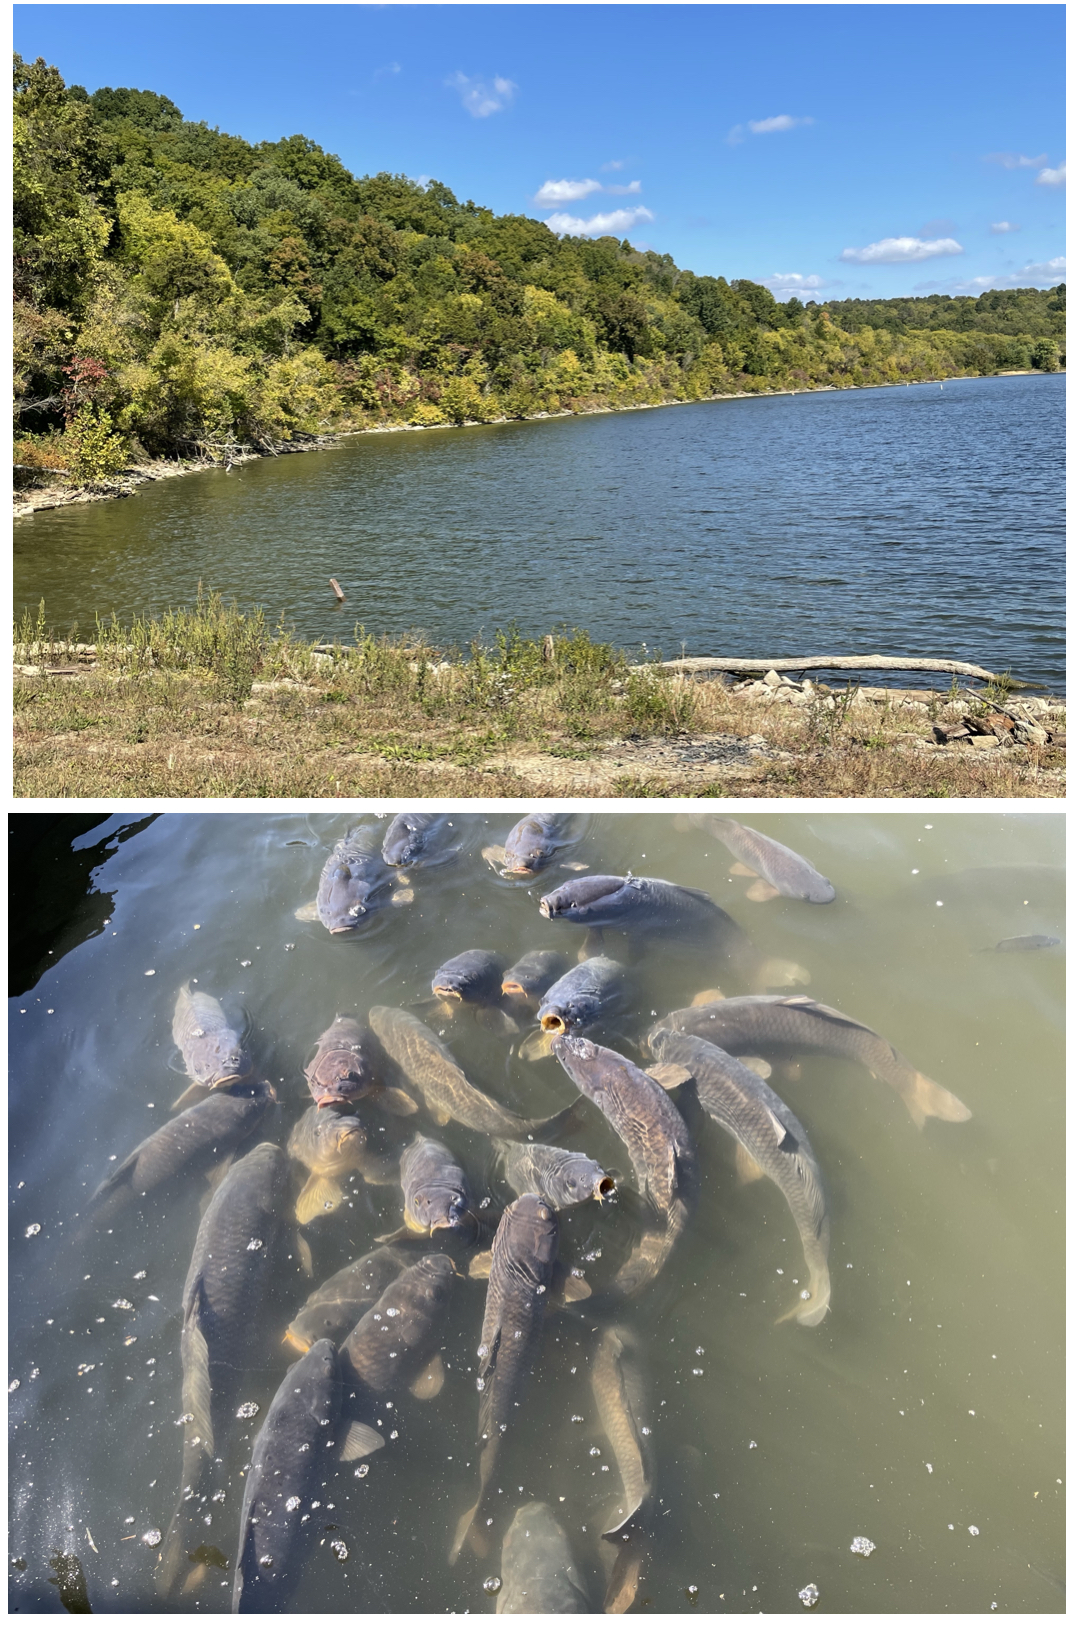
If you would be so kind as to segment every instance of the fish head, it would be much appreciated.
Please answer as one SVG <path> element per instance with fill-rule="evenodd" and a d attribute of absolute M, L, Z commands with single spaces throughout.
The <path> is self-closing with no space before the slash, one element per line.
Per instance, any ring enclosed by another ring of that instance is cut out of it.
<path fill-rule="evenodd" d="M 540 913 L 549 919 L 564 919 L 587 925 L 609 924 L 625 910 L 627 877 L 600 875 L 578 877 L 568 881 L 542 897 L 539 907 Z"/>
<path fill-rule="evenodd" d="M 599 1165 L 582 1154 L 572 1154 L 563 1161 L 556 1174 L 556 1184 L 563 1192 L 567 1206 L 576 1206 L 591 1197 L 599 1204 L 615 1189 L 615 1180 L 605 1173 Z"/>
<path fill-rule="evenodd" d="M 569 1034 L 563 1034 L 552 1040 L 552 1051 L 582 1092 L 594 1100 L 607 1089 L 607 1079 L 601 1076 L 602 1068 L 602 1059 L 607 1053 L 603 1048 L 584 1038 Z"/>
<path fill-rule="evenodd" d="M 505 843 L 505 865 L 508 872 L 515 875 L 531 875 L 543 868 L 553 855 L 556 844 L 556 835 L 552 821 L 531 815 L 519 822 L 510 833 Z"/>
<path fill-rule="evenodd" d="M 351 933 L 359 928 L 392 888 L 395 879 L 389 872 L 381 873 L 380 861 L 372 855 L 362 855 L 350 864 L 338 858 L 328 865 L 321 879 L 317 899 L 318 915 L 331 934 Z"/>
<path fill-rule="evenodd" d="M 540 1195 L 528 1193 L 516 1199 L 505 1212 L 506 1224 L 502 1224 L 498 1237 L 504 1235 L 510 1251 L 544 1269 L 551 1266 L 556 1258 L 558 1246 L 558 1217 L 552 1205 Z"/>
<path fill-rule="evenodd" d="M 393 867 L 401 867 L 413 863 L 420 855 L 424 846 L 424 831 L 421 825 L 405 815 L 398 815 L 389 826 L 382 845 L 382 857 L 385 863 Z"/>

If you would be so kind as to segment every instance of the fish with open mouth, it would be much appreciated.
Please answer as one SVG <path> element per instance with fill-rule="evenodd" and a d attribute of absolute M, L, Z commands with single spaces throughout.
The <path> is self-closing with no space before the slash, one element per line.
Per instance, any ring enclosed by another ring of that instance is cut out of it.
<path fill-rule="evenodd" d="M 314 1054 L 304 1070 L 310 1092 L 317 1106 L 346 1105 L 369 1095 L 385 1110 L 400 1116 L 408 1116 L 417 1111 L 417 1105 L 406 1093 L 383 1082 L 386 1059 L 373 1033 L 353 1018 L 339 1015 L 317 1041 Z"/>
<path fill-rule="evenodd" d="M 805 1131 L 793 1113 L 762 1078 L 716 1044 L 661 1026 L 650 1033 L 648 1046 L 661 1062 L 686 1068 L 694 1080 L 699 1101 L 707 1115 L 722 1126 L 737 1142 L 738 1166 L 743 1181 L 768 1176 L 784 1195 L 798 1230 L 811 1281 L 792 1315 L 804 1326 L 817 1326 L 824 1319 L 830 1300 L 828 1203 L 824 1180 Z"/>
<path fill-rule="evenodd" d="M 530 1193 L 542 1195 L 556 1210 L 579 1205 L 590 1199 L 600 1202 L 616 1189 L 617 1181 L 596 1162 L 582 1153 L 541 1143 L 496 1140 L 494 1144 L 502 1165 L 504 1179 L 518 1195 Z"/>
<path fill-rule="evenodd" d="M 401 1155 L 399 1172 L 404 1201 L 404 1227 L 398 1232 L 378 1240 L 391 1242 L 405 1236 L 432 1235 L 441 1230 L 477 1232 L 477 1221 L 473 1212 L 471 1191 L 465 1172 L 445 1145 L 419 1134 Z"/>
<path fill-rule="evenodd" d="M 492 846 L 484 848 L 481 855 L 498 873 L 516 877 L 525 877 L 538 873 L 550 863 L 561 846 L 571 845 L 576 838 L 572 831 L 572 818 L 564 813 L 545 811 L 525 815 L 511 830 L 502 846 Z M 578 870 L 586 868 L 584 864 L 577 862 L 563 866 Z"/>
<path fill-rule="evenodd" d="M 319 920 L 333 935 L 353 933 L 366 924 L 375 912 L 388 905 L 398 907 L 413 902 L 413 896 L 408 875 L 385 864 L 369 830 L 357 828 L 346 833 L 335 845 L 322 870 L 316 899 L 295 912 L 300 920 Z"/>
<path fill-rule="evenodd" d="M 549 950 L 533 950 L 522 956 L 514 965 L 504 972 L 501 984 L 503 995 L 529 1003 L 536 1003 L 551 986 L 560 979 L 568 967 L 567 958 L 562 954 Z"/>

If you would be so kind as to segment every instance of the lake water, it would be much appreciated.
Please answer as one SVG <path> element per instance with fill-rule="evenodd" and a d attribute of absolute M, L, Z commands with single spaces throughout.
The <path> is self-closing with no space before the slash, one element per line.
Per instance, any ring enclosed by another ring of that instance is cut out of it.
<path fill-rule="evenodd" d="M 869 652 L 962 659 L 1061 689 L 1066 688 L 1066 478 L 1062 456 L 1066 374 L 697 403 L 675 408 L 452 430 L 358 436 L 322 453 L 262 460 L 230 473 L 209 471 L 144 489 L 131 500 L 48 511 L 15 524 L 15 613 L 44 599 L 54 625 L 92 627 L 95 614 L 153 612 L 194 602 L 198 582 L 293 622 L 302 636 L 349 639 L 356 620 L 377 634 L 422 629 L 436 643 L 462 643 L 516 620 L 531 635 L 565 622 L 629 649 L 769 658 Z M 337 576 L 349 598 L 337 606 L 327 582 Z"/>
<path fill-rule="evenodd" d="M 1038 932 L 1066 939 L 1066 820 L 1057 812 L 832 811 L 757 815 L 758 828 L 802 851 L 838 888 L 830 906 L 748 901 L 729 854 L 683 813 L 589 814 L 570 859 L 706 887 L 767 954 L 799 962 L 811 975 L 803 991 L 871 1025 L 973 1109 L 970 1122 L 913 1124 L 892 1090 L 853 1065 L 814 1056 L 770 1079 L 806 1127 L 827 1181 L 833 1218 L 831 1313 L 816 1330 L 778 1321 L 806 1278 L 796 1235 L 781 1195 L 766 1181 L 740 1186 L 727 1137 L 694 1113 L 703 1185 L 696 1215 L 652 1291 L 620 1313 L 645 1343 L 659 1475 L 639 1612 L 802 1613 L 797 1592 L 813 1581 L 828 1612 L 1064 1612 L 1062 1351 L 1066 1345 L 1063 1044 L 1066 1027 L 1066 951 L 988 953 L 1002 938 Z M 19 875 L 39 880 L 43 924 L 17 916 L 12 960 L 10 1150 L 11 1609 L 61 1612 L 81 1573 L 93 1611 L 158 1609 L 145 1531 L 167 1528 L 178 1492 L 181 1450 L 180 1294 L 199 1219 L 200 1182 L 126 1212 L 105 1235 L 81 1235 L 85 1199 L 113 1164 L 164 1120 L 183 1083 L 173 1069 L 170 1024 L 177 987 L 190 976 L 248 1018 L 252 1051 L 283 1099 L 283 1136 L 308 1101 L 300 1068 L 334 1013 L 424 1000 L 437 965 L 465 947 L 578 949 L 581 933 L 538 915 L 536 899 L 568 875 L 554 866 L 533 882 L 496 877 L 479 854 L 511 825 L 507 814 L 454 813 L 463 855 L 413 876 L 414 904 L 384 911 L 363 936 L 343 940 L 295 919 L 345 822 L 331 813 L 185 814 L 20 826 Z M 396 1439 L 357 1480 L 350 1465 L 330 1471 L 328 1521 L 292 1607 L 309 1611 L 489 1612 L 499 1556 L 446 1563 L 454 1527 L 476 1492 L 476 1357 L 485 1284 L 461 1281 L 445 1331 L 446 1385 L 434 1402 L 396 1401 Z M 588 1332 L 605 1318 L 554 1315 L 514 1438 L 507 1482 L 517 1500 L 545 1498 L 565 1522 L 594 1600 L 602 1595 L 593 1525 L 616 1479 L 589 1388 Z M 520 1110 L 555 1112 L 576 1093 L 555 1060 L 528 1061 L 462 1011 L 436 1023 L 475 1082 Z M 675 1008 L 724 975 L 704 954 L 671 946 L 630 959 L 631 1010 L 607 1040 L 632 1054 L 653 1013 Z M 354 1182 L 349 1203 L 306 1228 L 319 1280 L 400 1223 L 396 1191 Z M 564 1258 L 600 1283 L 630 1222 L 623 1206 L 571 1210 L 562 1221 Z M 410 1119 L 457 1152 L 477 1189 L 506 1201 L 478 1134 Z M 276 1332 L 249 1339 L 246 1393 L 265 1408 L 287 1365 Z M 238 1441 L 225 1461 L 230 1488 L 203 1537 L 232 1558 L 247 1445 Z M 628 1177 L 625 1152 L 589 1104 L 568 1140 Z M 216 1568 L 170 1609 L 227 1610 L 231 1576 Z M 849 1551 L 857 1535 L 876 1544 L 868 1560 Z"/>

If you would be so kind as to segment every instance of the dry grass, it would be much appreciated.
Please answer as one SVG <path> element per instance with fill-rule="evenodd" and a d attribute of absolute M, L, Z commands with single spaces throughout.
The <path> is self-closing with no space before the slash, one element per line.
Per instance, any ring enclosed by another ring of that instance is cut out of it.
<path fill-rule="evenodd" d="M 16 630 L 14 766 L 15 794 L 22 797 L 353 797 L 590 795 L 625 796 L 1058 797 L 1066 791 L 1066 752 L 1050 747 L 921 747 L 930 734 L 930 710 L 899 692 L 874 704 L 850 691 L 820 691 L 802 708 L 723 686 L 628 667 L 620 653 L 577 632 L 556 632 L 550 641 L 523 639 L 513 628 L 488 645 L 443 653 L 414 640 L 387 641 L 359 635 L 352 649 L 321 656 L 283 631 L 269 633 L 261 620 L 209 600 L 158 621 L 97 629 L 91 651 L 48 633 L 43 617 Z"/>

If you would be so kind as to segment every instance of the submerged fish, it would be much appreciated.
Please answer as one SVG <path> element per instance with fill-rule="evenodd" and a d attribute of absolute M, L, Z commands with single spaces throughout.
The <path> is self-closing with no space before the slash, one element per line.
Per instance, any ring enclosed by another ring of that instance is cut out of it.
<path fill-rule="evenodd" d="M 495 1145 L 500 1156 L 506 1181 L 519 1196 L 528 1193 L 541 1194 L 556 1210 L 578 1205 L 592 1198 L 598 1202 L 615 1189 L 617 1183 L 596 1162 L 579 1152 L 540 1143 L 496 1141 Z"/>
<path fill-rule="evenodd" d="M 268 1081 L 252 1080 L 218 1088 L 201 1101 L 166 1123 L 140 1143 L 97 1189 L 91 1200 L 94 1218 L 98 1223 L 111 1218 L 129 1204 L 161 1188 L 176 1178 L 190 1180 L 227 1158 L 261 1125 L 267 1112 L 277 1103 L 277 1095 Z"/>
<path fill-rule="evenodd" d="M 501 1586 L 497 1597 L 496 1612 L 529 1614 L 590 1613 L 594 1611 L 581 1576 L 574 1561 L 566 1533 L 546 1503 L 534 1501 L 518 1509 L 504 1537 L 501 1561 Z"/>
<path fill-rule="evenodd" d="M 304 1353 L 317 1339 L 327 1338 L 338 1344 L 344 1340 L 364 1313 L 376 1303 L 388 1285 L 405 1267 L 408 1261 L 401 1250 L 387 1246 L 378 1248 L 339 1270 L 312 1293 L 288 1327 L 285 1337 L 287 1343 Z"/>
<path fill-rule="evenodd" d="M 354 1018 L 338 1015 L 330 1026 L 317 1040 L 314 1054 L 304 1071 L 312 1097 L 318 1106 L 349 1103 L 383 1088 L 382 1075 L 385 1060 L 372 1033 Z"/>
<path fill-rule="evenodd" d="M 550 920 L 558 919 L 589 928 L 613 927 L 619 930 L 690 941 L 695 939 L 717 954 L 744 959 L 750 954 L 750 945 L 742 929 L 703 891 L 648 877 L 599 875 L 572 879 L 540 898 L 540 913 Z"/>
<path fill-rule="evenodd" d="M 342 1345 L 340 1355 L 345 1380 L 356 1384 L 357 1405 L 361 1387 L 364 1401 L 408 1388 L 419 1398 L 430 1398 L 438 1392 L 445 1378 L 439 1352 L 442 1321 L 459 1278 L 453 1261 L 445 1254 L 427 1255 L 400 1273 L 385 1289 L 373 1306 L 363 1314 Z"/>
<path fill-rule="evenodd" d="M 290 1273 L 288 1243 L 293 1234 L 286 1213 L 290 1163 L 281 1148 L 265 1142 L 237 1161 L 218 1187 L 200 1223 L 183 1291 L 181 1344 L 183 1409 L 185 1417 L 181 1500 L 160 1553 L 160 1577 L 165 1591 L 174 1584 L 187 1543 L 186 1523 L 206 1465 L 220 1450 L 233 1418 L 245 1372 L 254 1362 L 259 1318 L 269 1294 L 281 1291 Z"/>
<path fill-rule="evenodd" d="M 502 997 L 502 986 L 505 964 L 503 957 L 489 950 L 466 950 L 446 961 L 432 977 L 432 992 L 442 999 L 485 1005 L 498 1005 Z"/>
<path fill-rule="evenodd" d="M 592 1386 L 600 1421 L 609 1442 L 622 1483 L 621 1505 L 614 1508 L 603 1537 L 618 1539 L 636 1523 L 653 1496 L 655 1475 L 651 1420 L 641 1357 L 637 1340 L 631 1332 L 619 1326 L 606 1326 L 598 1341 L 592 1365 Z"/>
<path fill-rule="evenodd" d="M 531 1003 L 537 1001 L 566 971 L 568 964 L 565 955 L 549 950 L 533 950 L 522 956 L 518 962 L 504 973 L 502 980 L 502 991 L 504 995 L 524 1000 Z"/>
<path fill-rule="evenodd" d="M 455 855 L 460 849 L 458 844 L 447 845 L 449 837 L 455 835 L 455 824 L 448 814 L 407 812 L 395 816 L 386 830 L 381 849 L 383 861 L 389 866 L 402 867 L 443 862 Z"/>
<path fill-rule="evenodd" d="M 446 1047 L 422 1022 L 402 1009 L 378 1006 L 369 1012 L 370 1024 L 388 1054 L 423 1098 L 431 1115 L 441 1126 L 453 1119 L 480 1132 L 505 1138 L 519 1138 L 534 1134 L 556 1118 L 534 1120 L 517 1117 L 471 1084 Z"/>
<path fill-rule="evenodd" d="M 290 1156 L 311 1172 L 297 1199 L 295 1212 L 297 1223 L 303 1226 L 319 1215 L 339 1206 L 345 1196 L 339 1179 L 358 1170 L 369 1184 L 386 1184 L 396 1179 L 396 1162 L 368 1150 L 368 1134 L 360 1119 L 333 1106 L 318 1108 L 311 1106 L 296 1123 L 290 1135 L 288 1149 Z"/>
<path fill-rule="evenodd" d="M 808 861 L 784 845 L 761 833 L 732 819 L 704 815 L 698 822 L 719 840 L 740 862 L 735 872 L 760 877 L 748 891 L 747 896 L 759 902 L 778 895 L 819 904 L 830 903 L 835 897 L 834 887 Z"/>
<path fill-rule="evenodd" d="M 319 919 L 332 934 L 351 933 L 363 926 L 375 911 L 389 904 L 399 906 L 411 902 L 413 897 L 407 877 L 384 863 L 373 842 L 372 834 L 367 829 L 354 829 L 338 840 L 323 868 L 315 902 L 297 911 L 298 919 Z"/>
<path fill-rule="evenodd" d="M 304 1566 L 321 1534 L 315 1512 L 321 1506 L 323 1476 L 332 1463 L 351 1460 L 342 1415 L 343 1392 L 337 1351 L 331 1342 L 321 1338 L 291 1367 L 279 1387 L 254 1442 L 245 1482 L 233 1586 L 233 1612 L 286 1612 L 300 1581 Z"/>
<path fill-rule="evenodd" d="M 587 959 L 563 975 L 545 994 L 537 1013 L 541 1029 L 552 1034 L 565 1033 L 591 1025 L 621 1004 L 625 996 L 624 967 L 617 962 L 601 955 Z"/>
<path fill-rule="evenodd" d="M 478 1387 L 481 1395 L 477 1430 L 482 1445 L 479 1464 L 480 1492 L 474 1505 L 460 1520 L 449 1559 L 453 1564 L 468 1541 L 482 1558 L 488 1553 L 482 1512 L 491 1491 L 496 1488 L 505 1431 L 512 1425 L 539 1350 L 548 1288 L 554 1272 L 558 1249 L 558 1221 L 553 1208 L 541 1197 L 527 1193 L 506 1207 L 493 1242 L 485 1311 L 479 1347 Z"/>
<path fill-rule="evenodd" d="M 617 1052 L 565 1033 L 552 1041 L 553 1052 L 573 1081 L 600 1109 L 625 1146 L 636 1176 L 637 1188 L 650 1206 L 653 1222 L 612 1283 L 614 1292 L 634 1294 L 646 1287 L 663 1266 L 695 1205 L 698 1188 L 698 1168 L 692 1139 L 683 1118 L 658 1082 Z"/>
<path fill-rule="evenodd" d="M 703 1110 L 732 1136 L 738 1146 L 738 1165 L 744 1178 L 769 1177 L 784 1195 L 798 1230 L 811 1282 L 793 1314 L 803 1326 L 818 1326 L 829 1307 L 830 1281 L 828 1266 L 829 1224 L 824 1180 L 805 1131 L 793 1113 L 764 1080 L 716 1044 L 666 1027 L 653 1030 L 648 1045 L 661 1061 L 682 1066 L 690 1072 Z"/>
<path fill-rule="evenodd" d="M 431 1234 L 439 1230 L 476 1229 L 476 1220 L 472 1212 L 472 1198 L 465 1173 L 446 1146 L 420 1135 L 404 1150 L 400 1162 L 400 1180 L 404 1197 L 404 1222 L 410 1232 Z"/>
<path fill-rule="evenodd" d="M 241 1034 L 230 1025 L 218 1000 L 186 982 L 179 990 L 172 1025 L 173 1039 L 180 1049 L 186 1070 L 194 1083 L 174 1105 L 185 1106 L 188 1099 L 202 1099 L 203 1092 L 248 1078 L 254 1067 L 243 1045 Z"/>
<path fill-rule="evenodd" d="M 903 1055 L 875 1031 L 836 1010 L 804 996 L 754 995 L 720 1000 L 669 1013 L 658 1025 L 707 1039 L 733 1055 L 794 1057 L 808 1052 L 842 1056 L 860 1064 L 899 1092 L 914 1122 L 920 1127 L 929 1115 L 957 1123 L 969 1119 L 973 1114 L 955 1095 L 917 1071 Z"/>
<path fill-rule="evenodd" d="M 1030 951 L 1051 948 L 1059 945 L 1061 941 L 1058 937 L 1037 934 L 1032 934 L 1003 939 L 994 946 L 996 952 L 1009 952 Z"/>

